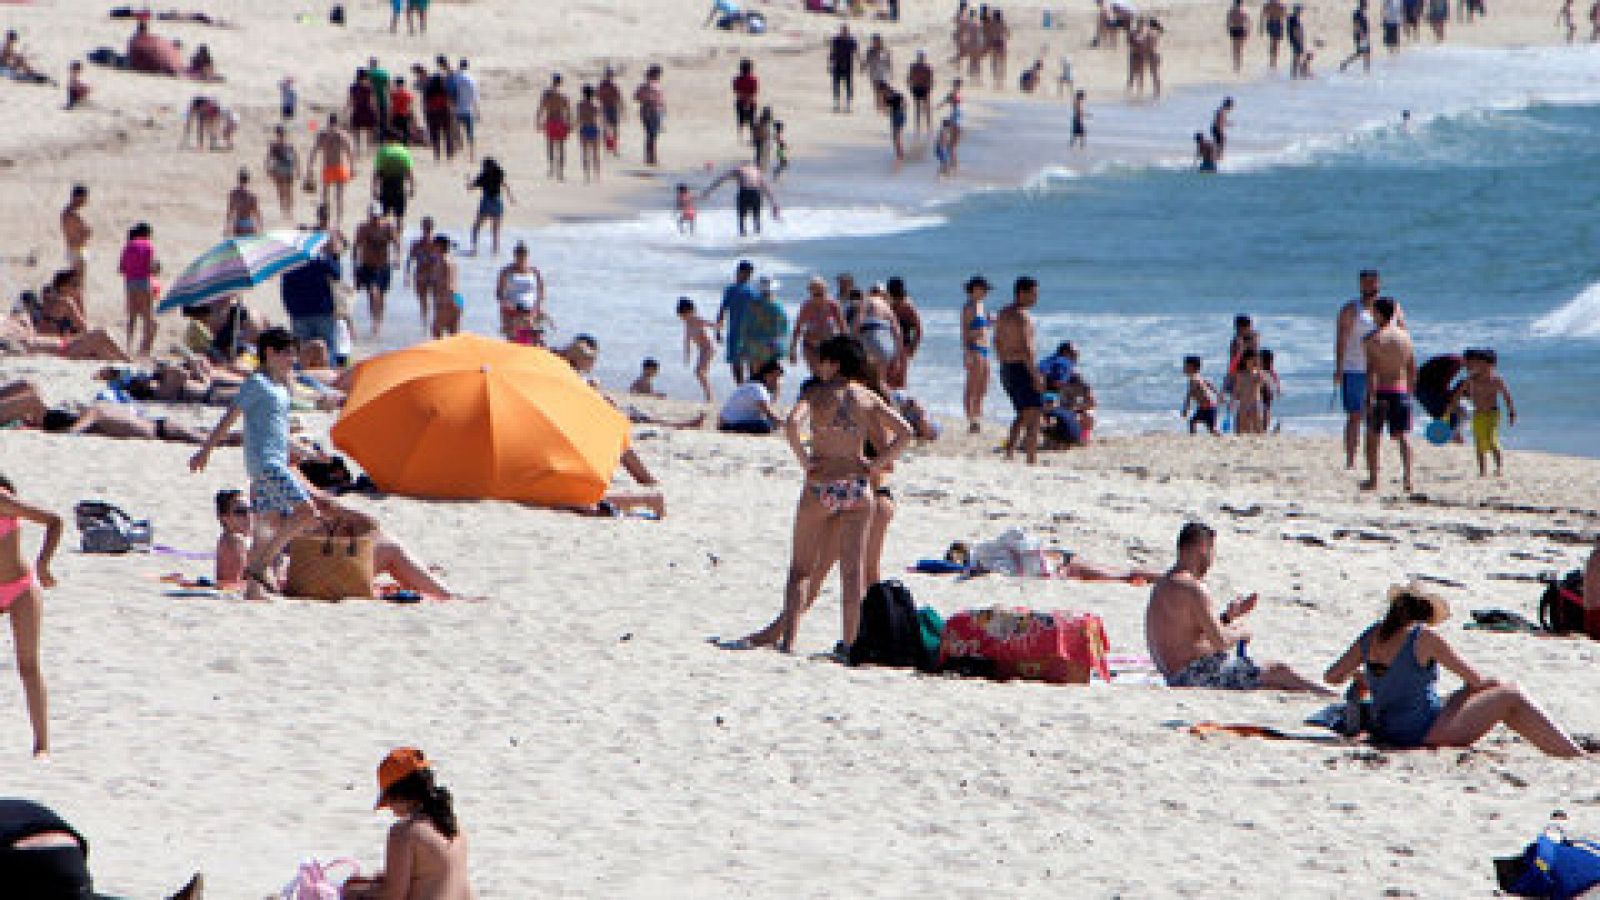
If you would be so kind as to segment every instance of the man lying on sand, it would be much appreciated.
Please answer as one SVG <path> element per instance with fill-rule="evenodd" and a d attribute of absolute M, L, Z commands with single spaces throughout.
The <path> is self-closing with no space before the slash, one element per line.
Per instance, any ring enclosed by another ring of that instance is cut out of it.
<path fill-rule="evenodd" d="M 1251 638 L 1250 629 L 1240 621 L 1256 607 L 1256 594 L 1232 600 L 1218 617 L 1203 579 L 1215 560 L 1215 531 L 1202 523 L 1190 522 L 1181 529 L 1177 541 L 1178 561 L 1153 587 L 1145 619 L 1148 653 L 1170 686 L 1239 690 L 1267 689 L 1312 692 L 1331 696 L 1331 692 L 1281 663 L 1256 663 L 1245 654 L 1245 645 Z"/>

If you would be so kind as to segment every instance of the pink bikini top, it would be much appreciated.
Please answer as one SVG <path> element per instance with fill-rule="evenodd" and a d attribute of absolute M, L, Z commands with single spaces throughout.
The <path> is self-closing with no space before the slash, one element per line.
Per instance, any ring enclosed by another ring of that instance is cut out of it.
<path fill-rule="evenodd" d="M 19 520 L 15 517 L 0 517 L 0 539 L 19 529 Z"/>

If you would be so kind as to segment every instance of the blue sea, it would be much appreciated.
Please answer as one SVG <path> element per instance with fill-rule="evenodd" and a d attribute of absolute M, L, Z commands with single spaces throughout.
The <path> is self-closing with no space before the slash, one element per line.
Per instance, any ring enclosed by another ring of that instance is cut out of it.
<path fill-rule="evenodd" d="M 1421 357 L 1482 345 L 1495 347 L 1521 414 L 1508 446 L 1600 456 L 1600 51 L 1585 48 L 1429 49 L 1378 62 L 1372 74 L 1184 90 L 1156 103 L 1091 102 L 1090 151 L 1066 150 L 1067 106 L 1050 102 L 1003 105 L 970 128 L 961 178 L 939 183 L 925 157 L 894 173 L 885 154 L 796 160 L 793 180 L 779 187 L 787 215 L 760 239 L 740 240 L 720 202 L 702 210 L 699 235 L 679 238 L 669 219 L 670 183 L 661 186 L 661 207 L 626 222 L 567 223 L 525 234 L 552 285 L 552 305 L 562 335 L 590 332 L 601 338 L 601 379 L 623 387 L 646 354 L 666 363 L 662 387 L 687 399 L 694 395 L 671 305 L 685 293 L 711 314 L 735 259 L 748 257 L 779 278 L 792 310 L 808 274 L 850 271 L 866 282 L 902 275 L 923 311 L 930 334 L 912 378 L 912 390 L 936 410 L 958 415 L 961 376 L 956 317 L 964 279 L 981 272 L 999 287 L 990 304 L 998 309 L 1014 276 L 1032 274 L 1043 285 L 1038 315 L 1041 348 L 1072 339 L 1099 400 L 1104 432 L 1177 430 L 1183 354 L 1201 354 L 1213 374 L 1224 368 L 1232 318 L 1249 313 L 1275 353 L 1285 392 L 1279 409 L 1286 432 L 1333 432 L 1340 419 L 1330 410 L 1334 315 L 1364 267 L 1381 269 L 1385 291 L 1403 304 Z M 1192 136 L 1226 92 L 1239 108 L 1221 175 L 1205 176 L 1191 171 Z M 492 329 L 489 262 L 469 259 L 467 268 L 482 294 L 468 320 L 480 331 Z M 997 420 L 1009 411 L 997 390 L 989 409 Z M 699 166 L 683 180 L 705 181 Z"/>

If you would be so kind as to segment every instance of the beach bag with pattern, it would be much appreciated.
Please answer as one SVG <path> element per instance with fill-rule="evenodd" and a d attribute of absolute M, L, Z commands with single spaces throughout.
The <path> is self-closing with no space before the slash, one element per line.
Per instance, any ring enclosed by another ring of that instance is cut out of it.
<path fill-rule="evenodd" d="M 358 862 L 348 858 L 341 858 L 325 863 L 312 859 L 303 860 L 294 878 L 284 887 L 279 900 L 341 900 L 341 886 L 345 880 L 360 873 Z M 349 868 L 351 874 L 336 881 L 332 874 L 339 867 Z"/>
<path fill-rule="evenodd" d="M 1111 681 L 1106 657 L 1108 644 L 1101 618 L 1097 614 L 1058 610 L 1049 612 L 999 606 L 993 608 L 958 612 L 946 621 L 940 649 L 940 667 L 964 671 L 983 671 L 1001 679 L 1018 678 L 1062 684 L 1087 684 L 1092 673 L 1098 673 L 1103 681 Z"/>
<path fill-rule="evenodd" d="M 75 521 L 81 535 L 81 548 L 83 553 L 108 554 L 120 554 L 149 551 L 153 540 L 153 528 L 147 520 L 135 520 L 119 507 L 103 501 L 87 500 L 78 503 L 74 508 Z"/>
<path fill-rule="evenodd" d="M 1552 898 L 1563 900 L 1580 896 L 1591 887 L 1600 883 L 1600 843 L 1584 839 L 1569 839 L 1557 829 L 1547 829 L 1518 857 L 1496 860 L 1497 875 L 1501 889 L 1514 896 Z"/>
<path fill-rule="evenodd" d="M 315 533 L 294 538 L 288 545 L 289 567 L 285 588 L 288 595 L 326 600 L 337 600 L 349 597 L 370 598 L 373 594 L 372 585 L 374 574 L 372 537 L 358 537 L 350 530 L 341 535 L 337 528 L 324 528 Z"/>
<path fill-rule="evenodd" d="M 1582 571 L 1574 569 L 1558 580 L 1549 575 L 1539 605 L 1539 620 L 1543 628 L 1554 634 L 1585 633 L 1585 611 L 1583 603 L 1584 583 Z"/>

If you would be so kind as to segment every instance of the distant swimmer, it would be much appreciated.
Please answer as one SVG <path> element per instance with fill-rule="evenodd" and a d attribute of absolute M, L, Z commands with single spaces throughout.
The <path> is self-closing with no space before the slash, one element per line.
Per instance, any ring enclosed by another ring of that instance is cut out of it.
<path fill-rule="evenodd" d="M 1208 138 L 1201 132 L 1195 132 L 1194 137 L 1196 145 L 1196 159 L 1198 171 L 1203 172 L 1214 173 L 1218 171 L 1218 154 L 1216 144 Z"/>

